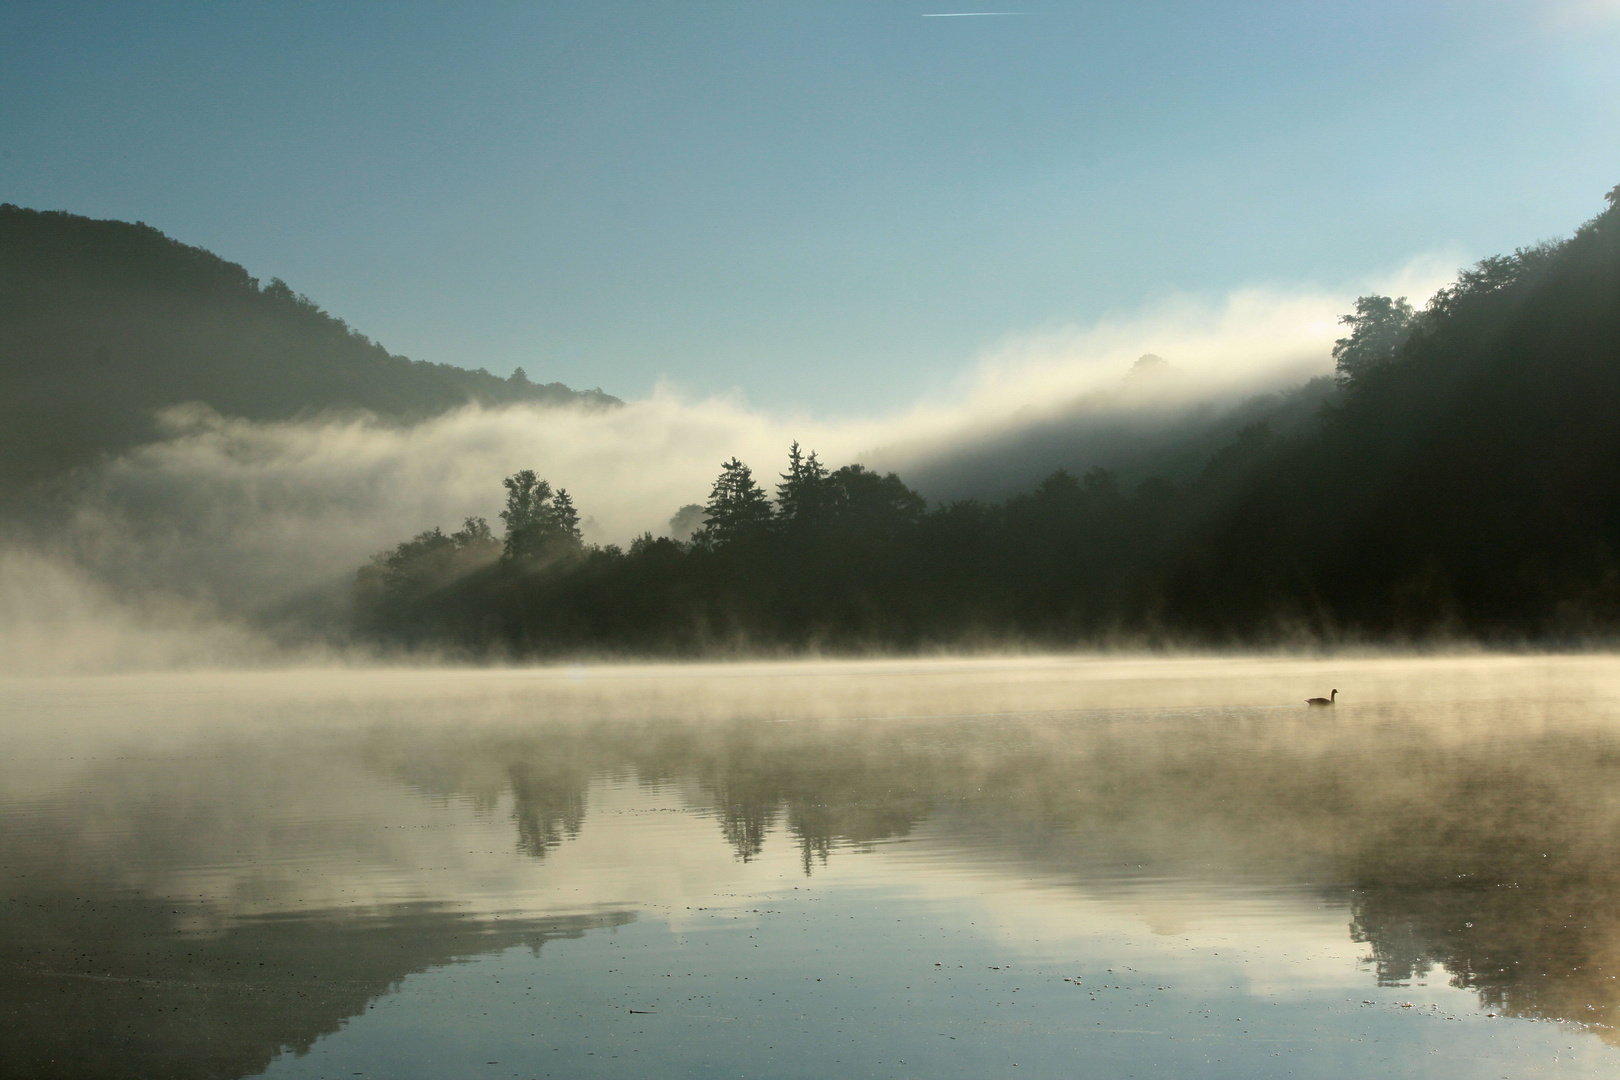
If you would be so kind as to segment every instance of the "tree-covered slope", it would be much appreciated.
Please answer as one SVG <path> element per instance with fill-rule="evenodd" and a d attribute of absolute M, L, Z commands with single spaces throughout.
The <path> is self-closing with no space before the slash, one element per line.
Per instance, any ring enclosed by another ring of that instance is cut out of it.
<path fill-rule="evenodd" d="M 930 509 L 898 479 L 850 467 L 829 473 L 795 454 L 772 509 L 756 487 L 737 499 L 743 463 L 728 461 L 706 510 L 708 526 L 691 544 L 645 537 L 625 551 L 574 546 L 538 561 L 498 557 L 492 536 L 479 568 L 459 576 L 438 570 L 469 559 L 453 538 L 423 534 L 360 575 L 362 625 L 385 637 L 523 654 L 597 648 L 694 652 L 716 647 L 925 647 L 1012 639 L 1058 645 L 1115 639 L 1216 643 L 1431 638 L 1547 643 L 1613 638 L 1620 630 L 1620 187 L 1606 210 L 1566 240 L 1483 261 L 1417 311 L 1396 297 L 1361 297 L 1337 350 L 1339 381 L 1318 400 L 1315 419 L 1279 433 L 1264 422 L 1247 425 L 1191 475 L 1151 477 L 1130 487 L 1102 468 L 1076 479 L 1062 472 L 1000 502 L 965 501 Z"/>
<path fill-rule="evenodd" d="M 1308 624 L 1351 625 L 1381 632 L 1443 627 L 1489 634 L 1615 627 L 1620 617 L 1620 196 L 1611 191 L 1611 207 L 1565 241 L 1487 259 L 1405 321 L 1389 346 L 1357 357 L 1354 348 L 1341 356 L 1342 400 L 1309 438 L 1285 443 L 1255 462 L 1241 489 L 1211 505 L 1186 536 L 1167 590 L 1171 617 L 1205 626 L 1250 626 L 1283 612 Z"/>
<path fill-rule="evenodd" d="M 203 402 L 224 414 L 266 420 L 322 411 L 364 409 L 398 420 L 420 419 L 469 402 L 618 403 L 600 391 L 577 392 L 557 383 L 545 384 L 395 356 L 275 279 L 264 287 L 243 268 L 169 238 L 150 226 L 27 209 L 0 204 L 0 489 L 17 487 L 138 443 L 153 435 L 153 411 L 182 402 Z"/>

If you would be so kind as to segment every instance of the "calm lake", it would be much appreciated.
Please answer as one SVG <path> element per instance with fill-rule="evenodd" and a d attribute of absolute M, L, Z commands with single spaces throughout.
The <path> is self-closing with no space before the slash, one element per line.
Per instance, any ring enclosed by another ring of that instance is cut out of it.
<path fill-rule="evenodd" d="M 0 682 L 0 1075 L 22 1077 L 1284 1077 L 1524 1077 L 1614 1075 L 1620 1056 L 1620 659 L 1481 657 L 1409 659 L 1055 659 L 182 674 Z M 1308 710 L 1302 700 L 1336 689 L 1337 707 Z"/>

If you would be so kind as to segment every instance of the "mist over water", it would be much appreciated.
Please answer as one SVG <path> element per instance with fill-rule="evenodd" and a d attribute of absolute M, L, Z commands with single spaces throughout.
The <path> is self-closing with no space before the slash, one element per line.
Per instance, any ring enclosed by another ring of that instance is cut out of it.
<path fill-rule="evenodd" d="M 462 1075 L 498 1062 L 505 1076 L 759 1071 L 784 1076 L 912 1069 L 947 1075 L 1167 1072 L 1213 1075 L 1478 1075 L 1594 1075 L 1615 1068 L 1614 868 L 1620 665 L 1613 657 L 1416 660 L 992 660 L 155 675 L 0 682 L 0 800 L 6 1017 L 3 1067 L 20 1075 L 67 1075 L 113 1061 L 107 1075 Z M 1334 710 L 1305 709 L 1303 697 L 1339 688 Z"/>

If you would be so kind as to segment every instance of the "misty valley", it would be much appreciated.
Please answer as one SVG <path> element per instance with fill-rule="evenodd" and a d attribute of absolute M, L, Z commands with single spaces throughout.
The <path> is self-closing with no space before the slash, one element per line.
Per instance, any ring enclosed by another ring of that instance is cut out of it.
<path fill-rule="evenodd" d="M 678 202 L 669 191 L 781 133 L 699 141 L 617 194 L 572 172 L 584 126 L 501 182 L 432 129 L 489 49 L 409 119 L 410 179 L 444 153 L 477 180 L 457 212 L 483 214 L 505 188 L 567 208 L 550 222 L 513 211 L 479 241 L 443 224 L 432 196 L 386 210 L 384 185 L 357 183 L 309 252 L 291 251 L 262 192 L 189 226 L 221 253 L 246 248 L 409 340 L 489 367 L 403 356 L 290 286 L 145 224 L 0 203 L 0 1078 L 163 1080 L 492 1077 L 1587 1077 L 1620 1068 L 1620 185 L 1565 236 L 1477 259 L 1534 214 L 1523 191 L 1490 207 L 1492 245 L 1449 277 L 1420 257 L 1299 251 L 1260 286 L 1204 265 L 1248 258 L 1260 212 L 1227 222 L 1217 259 L 1168 222 L 1226 213 L 1210 170 L 1153 167 L 1183 189 L 1128 241 L 1093 222 L 1086 275 L 1039 251 L 1069 213 L 1001 215 L 1061 183 L 1047 169 L 906 238 L 878 240 L 904 213 L 863 210 L 850 181 L 964 123 L 1023 132 L 1026 101 L 960 109 L 939 129 L 907 119 L 807 199 L 767 169 Z M 657 4 L 575 41 L 566 62 L 520 64 L 562 82 L 531 99 L 596 109 L 645 76 L 641 146 L 673 152 L 674 86 L 698 67 L 615 46 L 610 67 L 570 84 L 590 41 L 630 42 L 630 26 L 698 11 Z M 1020 34 L 1052 12 L 911 12 L 894 5 L 748 5 L 697 19 L 865 18 L 873 34 Z M 230 130 L 208 144 L 252 176 L 301 141 Z M 846 97 L 877 127 L 881 104 L 841 85 L 759 110 L 799 118 Z M 925 153 L 884 183 L 911 201 L 952 171 Z M 1120 293 L 1110 281 L 1166 236 L 1177 261 Z M 1328 236 L 1416 229 L 1418 214 L 1347 226 L 1313 189 Z M 446 30 L 423 65 L 391 65 L 427 87 L 458 48 Z M 755 200 L 781 199 L 766 239 L 731 234 Z M 221 10 L 159 36 L 178 42 L 271 6 Z M 340 138 L 345 157 L 386 153 L 370 116 Z M 501 147 L 525 99 L 516 76 L 499 87 Z M 774 230 L 806 206 L 855 231 Z M 747 255 L 721 275 L 702 253 L 735 239 Z M 761 377 L 727 390 L 713 349 Z M 434 255 L 388 238 L 429 221 Z M 1563 80 L 1613 78 L 1609 54 Z M 814 68 L 861 80 L 844 52 Z M 564 21 L 570 5 L 500 9 Z M 7 136 L 0 178 L 26 167 Z M 816 165 L 794 135 L 793 173 Z M 750 80 L 792 75 L 772 58 Z"/>
<path fill-rule="evenodd" d="M 754 415 L 665 399 L 636 402 L 395 357 L 305 298 L 147 228 L 0 206 L 0 368 L 6 537 L 0 553 L 13 670 L 94 669 L 155 663 L 252 663 L 333 655 L 494 660 L 932 652 L 958 649 L 1449 644 L 1569 649 L 1612 641 L 1620 616 L 1620 303 L 1620 193 L 1570 237 L 1478 262 L 1418 308 L 1405 297 L 1364 295 L 1338 321 L 1333 372 L 1291 382 L 1293 368 L 1188 371 L 1150 352 L 1036 416 L 947 413 L 895 426 L 886 446 L 846 462 L 833 456 L 882 430 L 808 425 L 804 442 Z"/>
<path fill-rule="evenodd" d="M 1333 349 L 1337 377 L 1289 390 L 1272 407 L 1282 417 L 1297 398 L 1316 402 L 1317 415 L 1284 435 L 1255 419 L 1187 476 L 1149 475 L 1127 491 L 1115 471 L 1096 463 L 1078 477 L 1060 467 L 1030 489 L 999 500 L 969 498 L 935 505 L 900 478 L 852 464 L 830 470 L 795 441 L 773 495 L 736 456 L 724 463 L 705 505 L 689 505 L 660 538 L 647 531 L 627 547 L 584 545 L 572 497 L 528 470 L 508 476 L 503 544 L 478 517 L 450 536 L 435 528 L 376 556 L 357 581 L 358 624 L 377 639 L 486 655 L 549 655 L 587 649 L 694 654 L 730 648 L 913 649 L 1011 642 L 1051 646 L 1440 640 L 1561 646 L 1613 636 L 1620 609 L 1620 426 L 1612 422 L 1620 386 L 1620 186 L 1609 193 L 1610 209 L 1569 239 L 1482 262 L 1416 312 L 1405 298 L 1362 296 Z M 1136 387 L 1164 377 L 1165 359 L 1144 354 L 1128 374 Z"/>

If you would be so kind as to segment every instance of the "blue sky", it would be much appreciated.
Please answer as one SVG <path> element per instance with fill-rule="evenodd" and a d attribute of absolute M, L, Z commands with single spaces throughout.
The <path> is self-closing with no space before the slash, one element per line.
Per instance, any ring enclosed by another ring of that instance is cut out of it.
<path fill-rule="evenodd" d="M 1016 3 L 1020 15 L 926 18 L 987 5 L 884 3 L 344 5 L 9 5 L 0 38 L 0 201 L 145 222 L 296 287 L 399 353 L 643 396 L 663 377 L 698 395 L 738 389 L 755 405 L 835 416 L 876 413 L 937 392 L 1004 339 L 1141 311 L 1174 294 L 1215 297 L 1245 285 L 1343 289 L 1435 251 L 1470 259 L 1569 232 L 1620 178 L 1620 3 Z"/>

